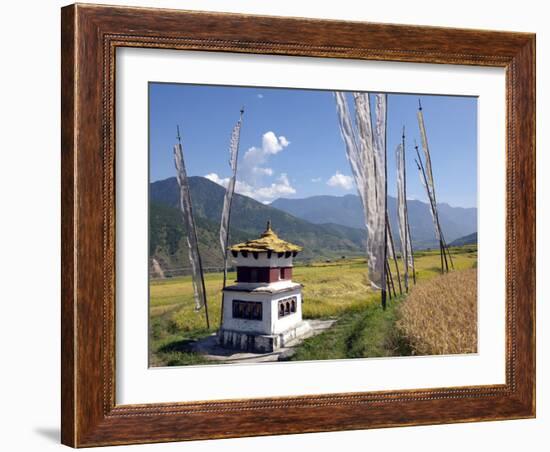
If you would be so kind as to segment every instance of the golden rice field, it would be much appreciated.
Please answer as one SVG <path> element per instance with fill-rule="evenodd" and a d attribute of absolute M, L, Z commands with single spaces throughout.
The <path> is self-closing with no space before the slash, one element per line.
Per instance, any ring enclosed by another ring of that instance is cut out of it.
<path fill-rule="evenodd" d="M 150 365 L 179 365 L 203 362 L 200 356 L 193 356 L 185 352 L 185 343 L 216 331 L 219 325 L 220 317 L 222 273 L 205 274 L 205 282 L 209 307 L 210 329 L 206 328 L 205 311 L 194 312 L 192 285 L 190 277 L 181 277 L 150 281 Z M 295 265 L 292 279 L 303 284 L 303 318 L 337 318 L 350 313 L 360 313 L 368 306 L 379 306 L 381 294 L 370 289 L 364 258 L 343 259 L 306 265 Z M 433 251 L 415 252 L 417 287 L 439 275 L 439 253 Z M 456 273 L 475 267 L 477 260 L 477 251 L 475 245 L 452 249 Z M 235 279 L 235 273 L 229 273 L 229 282 Z M 394 272 L 398 292 L 397 279 Z"/>
<path fill-rule="evenodd" d="M 400 308 L 400 317 L 396 324 L 401 333 L 407 338 L 414 354 L 421 355 L 468 353 L 475 353 L 477 349 L 477 272 L 474 268 L 450 273 L 426 281 L 416 286 L 402 304 Z"/>

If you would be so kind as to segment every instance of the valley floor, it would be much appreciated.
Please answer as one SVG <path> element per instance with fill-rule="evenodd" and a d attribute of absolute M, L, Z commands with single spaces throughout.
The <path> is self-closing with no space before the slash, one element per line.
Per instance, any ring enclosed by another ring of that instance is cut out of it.
<path fill-rule="evenodd" d="M 399 295 L 396 274 L 394 278 L 398 297 L 388 301 L 388 308 L 384 312 L 380 306 L 380 294 L 370 288 L 364 259 L 358 258 L 315 263 L 294 267 L 293 280 L 303 284 L 303 319 L 337 319 L 335 325 L 326 332 L 306 340 L 296 348 L 295 352 L 289 359 L 298 360 L 338 359 L 409 355 L 415 352 L 407 338 L 402 336 L 396 325 L 400 317 L 400 305 L 404 303 L 405 297 Z M 209 307 L 210 329 L 206 328 L 204 311 L 195 312 L 192 297 L 192 286 L 190 277 L 173 278 L 150 281 L 150 367 L 206 364 L 213 363 L 199 353 L 191 351 L 194 342 L 210 335 L 217 330 L 220 320 L 222 273 L 206 274 L 206 285 Z M 439 253 L 432 251 L 415 252 L 416 274 L 418 284 L 440 277 Z M 455 271 L 459 272 L 477 266 L 477 251 L 475 245 L 452 249 Z M 229 273 L 229 282 L 235 278 L 235 274 Z"/>

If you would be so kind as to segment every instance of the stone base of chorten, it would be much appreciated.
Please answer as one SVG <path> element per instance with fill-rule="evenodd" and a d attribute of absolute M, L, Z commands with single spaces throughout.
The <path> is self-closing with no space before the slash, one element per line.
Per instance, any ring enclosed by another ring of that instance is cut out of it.
<path fill-rule="evenodd" d="M 228 348 L 251 352 L 262 353 L 268 353 L 273 352 L 281 348 L 292 346 L 294 342 L 309 336 L 313 330 L 308 321 L 302 321 L 282 333 L 271 335 L 260 334 L 249 332 L 235 331 L 224 329 L 220 329 L 217 334 L 217 338 L 219 345 Z"/>

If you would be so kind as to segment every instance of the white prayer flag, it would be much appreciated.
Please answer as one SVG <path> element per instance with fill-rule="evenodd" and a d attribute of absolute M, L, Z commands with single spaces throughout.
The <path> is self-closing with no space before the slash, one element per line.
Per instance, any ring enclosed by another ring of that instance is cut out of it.
<path fill-rule="evenodd" d="M 233 129 L 231 136 L 229 150 L 229 165 L 232 171 L 225 193 L 220 226 L 219 238 L 224 258 L 224 269 L 227 268 L 227 259 L 229 236 L 230 218 L 232 201 L 235 189 L 237 169 L 238 154 L 243 111 L 241 111 L 241 117 Z"/>
<path fill-rule="evenodd" d="M 408 288 L 408 269 L 409 267 L 413 268 L 413 262 L 411 238 L 409 231 L 406 192 L 405 156 L 404 148 L 401 142 L 396 149 L 397 186 L 397 206 L 399 233 L 401 249 L 401 255 L 404 266 L 404 278 L 406 290 Z"/>
<path fill-rule="evenodd" d="M 427 180 L 426 174 L 421 162 L 417 162 L 417 165 L 419 172 L 420 179 L 422 184 L 425 188 L 428 195 L 429 201 L 429 206 L 434 226 L 437 241 L 440 242 L 440 231 L 438 222 L 437 217 L 437 212 L 434 199 L 432 193 L 429 188 L 429 184 Z"/>
<path fill-rule="evenodd" d="M 426 180 L 427 188 L 434 203 L 434 207 L 436 204 L 435 199 L 435 193 L 433 176 L 430 153 L 428 145 L 427 137 L 423 115 L 422 109 L 418 109 L 417 116 L 421 137 L 421 141 L 425 159 L 425 166 Z"/>
<path fill-rule="evenodd" d="M 346 146 L 346 154 L 351 167 L 363 209 L 364 219 L 367 232 L 367 243 L 366 247 L 369 277 L 372 286 L 377 289 L 384 289 L 386 284 L 385 259 L 386 253 L 385 246 L 386 222 L 385 218 L 386 210 L 385 187 L 385 95 L 377 99 L 376 139 L 373 135 L 369 98 L 368 93 L 354 93 L 357 132 L 354 128 L 345 95 L 341 92 L 334 92 L 335 97 L 341 135 Z M 384 133 L 382 138 L 378 137 L 378 133 Z"/>
<path fill-rule="evenodd" d="M 179 205 L 185 229 L 187 234 L 186 239 L 188 247 L 189 259 L 191 267 L 194 296 L 196 311 L 206 305 L 206 296 L 204 288 L 204 284 L 202 264 L 198 247 L 196 228 L 193 215 L 191 197 L 181 143 L 174 145 L 174 160 L 177 173 L 177 179 L 180 189 L 180 201 Z"/>

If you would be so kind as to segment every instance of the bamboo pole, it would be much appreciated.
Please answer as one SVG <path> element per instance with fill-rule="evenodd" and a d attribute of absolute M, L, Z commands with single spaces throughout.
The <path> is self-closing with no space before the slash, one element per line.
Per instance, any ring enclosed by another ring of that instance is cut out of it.
<path fill-rule="evenodd" d="M 411 240 L 411 260 L 412 264 L 413 280 L 413 284 L 416 285 L 416 280 L 415 263 L 414 254 L 413 250 L 412 241 L 410 233 L 410 225 L 408 221 L 407 222 L 407 228 L 408 232 L 409 240 Z"/>
<path fill-rule="evenodd" d="M 395 283 L 393 275 L 391 271 L 391 267 L 389 263 L 388 261 L 388 263 L 390 279 L 392 285 L 393 295 L 395 297 L 397 296 L 396 292 Z"/>
<path fill-rule="evenodd" d="M 393 236 L 390 223 L 389 220 L 389 216 L 387 212 L 386 213 L 386 222 L 388 230 L 389 242 L 392 252 L 395 267 L 396 271 L 396 275 L 398 280 L 399 286 L 400 294 L 403 294 L 402 286 L 401 284 L 400 273 L 397 260 L 394 243 Z"/>
<path fill-rule="evenodd" d="M 404 195 L 405 217 L 405 223 L 406 225 L 405 230 L 406 234 L 405 255 L 405 270 L 406 268 L 405 277 L 405 288 L 408 293 L 408 266 L 409 258 L 408 254 L 409 250 L 409 243 L 410 245 L 411 254 L 410 259 L 412 263 L 413 283 L 416 284 L 416 279 L 412 239 L 410 231 L 410 225 L 408 215 L 407 189 L 406 180 L 406 158 L 405 135 L 405 126 L 403 126 L 402 138 L 403 154 L 403 160 L 402 164 L 403 168 L 403 177 Z"/>
<path fill-rule="evenodd" d="M 202 289 L 204 296 L 205 320 L 206 320 L 207 329 L 210 329 L 210 323 L 209 318 L 207 298 L 203 270 L 202 261 L 200 253 L 198 246 L 198 237 L 196 231 L 196 227 L 193 227 L 194 234 L 194 240 L 197 245 L 197 253 L 198 263 L 200 270 L 200 281 Z M 190 197 L 189 200 L 189 211 L 191 219 L 194 224 L 194 218 L 192 204 Z M 181 137 L 179 127 L 177 124 L 177 137 L 179 145 L 181 146 Z"/>
<path fill-rule="evenodd" d="M 395 285 L 394 282 L 389 263 L 389 261 L 386 261 L 385 265 L 386 271 L 386 276 L 388 284 L 388 290 L 390 301 L 392 298 L 392 290 L 393 292 L 393 297 L 396 297 Z"/>
<path fill-rule="evenodd" d="M 406 176 L 405 161 L 406 163 L 405 154 L 405 126 L 403 126 L 402 131 L 402 153 L 401 151 L 402 158 L 401 165 L 403 173 L 403 194 L 404 216 L 403 220 L 405 224 L 403 228 L 404 230 L 404 235 L 405 243 L 400 244 L 404 253 L 402 257 L 404 262 L 404 280 L 405 290 L 408 294 L 409 279 L 408 272 L 408 250 L 409 246 L 408 227 L 407 200 L 406 202 Z"/>
<path fill-rule="evenodd" d="M 446 252 L 449 258 L 449 260 L 451 264 L 451 267 L 454 271 L 454 264 L 448 245 L 443 236 L 443 244 L 446 250 Z"/>
<path fill-rule="evenodd" d="M 421 131 L 424 137 L 425 141 L 426 165 L 428 168 L 431 179 L 432 185 L 432 191 L 427 184 L 427 190 L 431 195 L 433 199 L 433 205 L 435 208 L 434 212 L 436 217 L 437 222 L 440 234 L 440 247 L 443 253 L 445 264 L 446 271 L 448 272 L 448 265 L 447 256 L 448 256 L 452 269 L 454 269 L 454 264 L 440 226 L 437 208 L 437 203 L 435 191 L 435 183 L 433 180 L 433 172 L 431 162 L 431 154 L 427 142 L 427 134 L 425 128 L 425 123 L 423 115 L 423 110 L 420 99 L 418 99 L 419 107 L 418 108 L 420 117 L 422 118 L 422 130 Z M 421 164 L 422 162 L 421 158 L 420 160 Z M 426 181 L 428 179 L 425 177 Z M 420 120 L 419 125 L 420 127 Z M 417 153 L 418 155 L 418 148 Z"/>
<path fill-rule="evenodd" d="M 446 246 L 445 248 L 444 240 L 442 239 L 440 239 L 441 245 L 440 244 L 442 252 L 443 250 L 443 255 L 444 259 L 446 272 L 450 271 L 449 270 L 447 255 Z"/>
<path fill-rule="evenodd" d="M 227 266 L 228 254 L 230 231 L 232 202 L 236 184 L 233 184 L 233 192 L 230 198 L 229 206 L 228 211 L 228 215 L 227 234 L 225 239 L 224 254 L 224 267 L 223 276 L 222 297 L 221 302 L 220 325 L 220 329 L 223 323 L 225 303 L 225 294 L 224 289 L 226 288 L 227 280 Z M 238 160 L 238 156 L 240 141 L 240 130 L 237 144 L 235 162 L 239 161 Z M 244 114 L 244 105 L 240 111 L 240 120 L 241 122 Z M 237 169 L 235 165 L 234 176 L 236 178 Z"/>
<path fill-rule="evenodd" d="M 387 94 L 384 94 L 386 103 L 384 110 L 385 114 L 384 123 L 385 124 L 384 131 L 384 170 L 384 212 L 386 215 L 387 209 Z M 385 216 L 385 221 L 386 225 L 384 233 L 384 262 L 387 262 L 387 217 Z M 382 304 L 384 311 L 386 308 L 386 292 L 387 291 L 383 290 L 382 295 Z"/>
<path fill-rule="evenodd" d="M 443 256 L 444 252 L 442 236 L 442 231 L 440 225 L 436 207 L 431 191 L 429 187 L 427 179 L 422 160 L 419 153 L 417 144 L 415 145 L 415 149 L 419 160 L 415 160 L 419 170 L 421 173 L 428 196 L 434 217 L 439 238 L 440 253 L 441 267 L 441 273 L 444 273 L 444 258 Z M 447 270 L 448 272 L 448 265 Z"/>
<path fill-rule="evenodd" d="M 454 262 L 452 256 L 452 255 L 449 248 L 447 244 L 445 242 L 445 244 L 450 261 L 452 270 L 454 270 Z"/>

